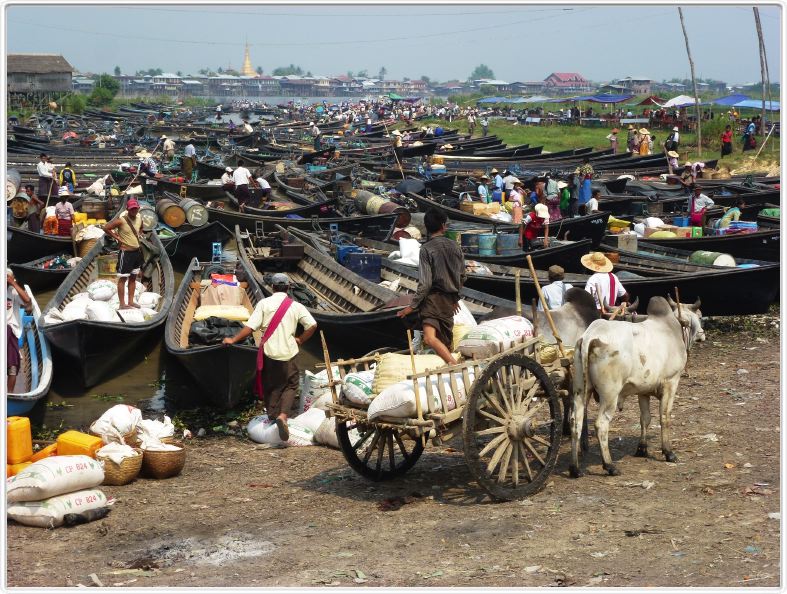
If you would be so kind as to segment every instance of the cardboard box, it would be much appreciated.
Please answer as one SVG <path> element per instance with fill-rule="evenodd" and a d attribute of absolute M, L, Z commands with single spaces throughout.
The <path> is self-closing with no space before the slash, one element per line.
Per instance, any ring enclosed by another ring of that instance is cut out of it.
<path fill-rule="evenodd" d="M 486 211 L 486 204 L 479 202 L 462 202 L 460 205 L 460 210 L 477 216 L 482 216 Z"/>
<path fill-rule="evenodd" d="M 701 227 L 691 227 L 691 237 L 703 237 L 703 228 Z"/>
<path fill-rule="evenodd" d="M 679 227 L 675 232 L 678 237 L 683 238 L 691 238 L 692 228 L 688 227 Z"/>
<path fill-rule="evenodd" d="M 672 232 L 677 233 L 678 227 L 674 225 L 662 225 L 658 227 L 659 230 L 668 231 Z"/>

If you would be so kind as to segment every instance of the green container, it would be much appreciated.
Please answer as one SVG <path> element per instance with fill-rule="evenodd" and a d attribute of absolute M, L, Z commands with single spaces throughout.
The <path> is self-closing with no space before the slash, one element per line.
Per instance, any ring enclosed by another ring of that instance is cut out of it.
<path fill-rule="evenodd" d="M 690 255 L 689 260 L 691 263 L 703 265 L 728 266 L 736 266 L 735 261 L 733 257 L 728 254 L 703 250 L 699 250 L 694 252 Z"/>

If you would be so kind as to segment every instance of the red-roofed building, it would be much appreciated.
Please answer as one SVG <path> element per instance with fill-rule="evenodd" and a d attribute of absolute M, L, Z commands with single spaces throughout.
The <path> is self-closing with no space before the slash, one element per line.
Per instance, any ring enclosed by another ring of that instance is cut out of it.
<path fill-rule="evenodd" d="M 565 93 L 570 93 L 588 91 L 592 89 L 592 84 L 579 73 L 552 72 L 544 81 L 544 86 L 546 91 Z"/>

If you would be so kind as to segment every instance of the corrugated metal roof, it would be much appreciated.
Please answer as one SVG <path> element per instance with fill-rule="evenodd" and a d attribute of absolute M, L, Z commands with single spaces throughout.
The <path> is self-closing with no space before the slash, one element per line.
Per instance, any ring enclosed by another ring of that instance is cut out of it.
<path fill-rule="evenodd" d="M 39 74 L 73 72 L 74 68 L 68 63 L 62 55 L 56 54 L 7 54 L 7 73 L 22 73 Z"/>

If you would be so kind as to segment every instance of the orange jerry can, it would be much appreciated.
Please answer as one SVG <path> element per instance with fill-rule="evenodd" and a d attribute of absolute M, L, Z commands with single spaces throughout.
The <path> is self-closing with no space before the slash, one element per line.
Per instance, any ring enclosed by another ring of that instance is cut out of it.
<path fill-rule="evenodd" d="M 22 417 L 12 416 L 7 418 L 7 463 L 13 465 L 28 461 L 31 457 L 33 453 L 32 448 L 32 439 L 30 421 L 28 417 Z"/>
<path fill-rule="evenodd" d="M 61 456 L 70 455 L 85 455 L 95 459 L 95 452 L 104 445 L 101 438 L 91 435 L 72 430 L 69 430 L 57 437 L 57 455 Z"/>
<path fill-rule="evenodd" d="M 30 462 L 36 462 L 40 460 L 44 459 L 48 457 L 57 455 L 57 443 L 55 443 L 45 447 L 37 452 L 30 458 Z"/>

